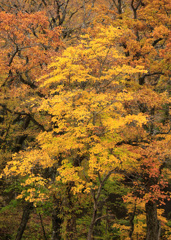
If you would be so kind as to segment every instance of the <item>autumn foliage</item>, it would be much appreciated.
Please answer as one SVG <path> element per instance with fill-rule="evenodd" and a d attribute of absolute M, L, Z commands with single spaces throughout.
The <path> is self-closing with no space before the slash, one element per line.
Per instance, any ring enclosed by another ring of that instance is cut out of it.
<path fill-rule="evenodd" d="M 39 214 L 44 239 L 51 236 L 51 240 L 64 239 L 142 239 L 153 240 L 170 238 L 169 216 L 164 207 L 170 200 L 170 159 L 171 155 L 170 114 L 170 15 L 171 6 L 170 1 L 153 0 L 105 1 L 95 0 L 78 2 L 74 1 L 16 1 L 16 7 L 9 2 L 0 1 L 0 53 L 1 94 L 0 99 L 0 132 L 2 167 L 1 181 L 3 185 L 1 193 L 5 211 L 11 200 L 18 202 L 17 209 L 23 208 L 23 216 L 16 235 L 17 240 L 21 239 L 31 212 Z M 50 216 L 52 220 L 52 230 L 46 233 L 42 220 L 42 215 L 46 218 Z M 5 192 L 9 192 L 11 196 L 9 200 Z"/>

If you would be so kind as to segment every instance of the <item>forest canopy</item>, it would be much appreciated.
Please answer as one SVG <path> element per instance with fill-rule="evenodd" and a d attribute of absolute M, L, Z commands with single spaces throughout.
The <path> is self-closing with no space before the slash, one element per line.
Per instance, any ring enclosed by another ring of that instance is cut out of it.
<path fill-rule="evenodd" d="M 171 171 L 171 113 L 170 109 L 171 99 L 171 33 L 170 29 L 171 19 L 171 4 L 169 0 L 71 0 L 20 0 L 6 1 L 0 0 L 0 148 L 0 159 L 1 163 L 0 178 L 0 197 L 1 201 L 0 234 L 3 240 L 7 239 L 84 240 L 106 239 L 154 240 L 171 238 L 171 211 L 170 207 Z"/>

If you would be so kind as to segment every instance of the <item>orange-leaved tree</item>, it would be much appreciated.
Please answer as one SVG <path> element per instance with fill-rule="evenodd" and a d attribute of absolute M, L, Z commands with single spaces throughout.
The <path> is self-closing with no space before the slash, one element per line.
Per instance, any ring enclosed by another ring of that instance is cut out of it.
<path fill-rule="evenodd" d="M 42 12 L 35 13 L 31 14 L 19 12 L 17 14 L 13 13 L 7 13 L 4 11 L 0 11 L 0 51 L 1 55 L 0 60 L 0 73 L 1 77 L 0 84 L 0 129 L 0 141 L 1 145 L 0 149 L 1 167 L 1 171 L 9 160 L 11 160 L 12 154 L 32 144 L 34 145 L 34 139 L 39 132 L 44 129 L 43 123 L 45 123 L 41 116 L 35 111 L 31 107 L 28 101 L 34 96 L 40 98 L 44 96 L 43 93 L 38 90 L 38 85 L 35 80 L 45 69 L 47 64 L 51 61 L 51 57 L 55 55 L 60 43 L 60 29 L 58 28 L 50 29 L 49 24 L 48 17 Z M 4 202 L 9 202 L 14 195 L 14 188 L 11 192 L 11 197 L 8 198 L 7 194 L 4 194 Z M 8 188 L 11 182 L 2 181 L 2 190 Z"/>

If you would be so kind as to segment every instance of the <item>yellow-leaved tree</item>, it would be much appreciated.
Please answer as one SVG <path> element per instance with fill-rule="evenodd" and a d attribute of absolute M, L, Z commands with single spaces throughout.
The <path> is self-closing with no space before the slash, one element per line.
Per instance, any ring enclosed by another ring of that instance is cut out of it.
<path fill-rule="evenodd" d="M 146 122 L 146 116 L 138 112 L 135 114 L 128 114 L 124 106 L 125 102 L 133 100 L 133 92 L 125 90 L 125 80 L 128 78 L 134 78 L 137 74 L 145 72 L 141 66 L 132 67 L 128 62 L 118 44 L 118 40 L 123 34 L 123 30 L 110 26 L 105 26 L 99 25 L 88 33 L 82 35 L 77 45 L 68 47 L 56 58 L 50 66 L 50 74 L 45 76 L 38 80 L 42 88 L 46 89 L 47 95 L 41 102 L 35 99 L 31 99 L 33 110 L 41 112 L 40 114 L 48 116 L 49 124 L 45 132 L 40 133 L 37 139 L 39 145 L 32 149 L 28 149 L 14 156 L 12 160 L 5 169 L 5 175 L 19 176 L 22 180 L 23 191 L 18 197 L 33 202 L 35 206 L 49 199 L 55 203 L 54 199 L 62 204 L 61 208 L 65 216 L 61 216 L 65 221 L 65 239 L 70 239 L 77 238 L 79 233 L 76 229 L 76 213 L 80 208 L 82 200 L 87 196 L 89 203 L 92 208 L 87 239 L 91 239 L 94 226 L 97 220 L 97 213 L 99 202 L 103 187 L 108 180 L 120 182 L 125 172 L 129 173 L 135 170 L 139 164 L 137 159 L 140 155 L 130 151 L 124 146 L 118 146 L 122 139 L 119 132 L 132 124 L 136 125 L 140 130 Z M 69 198 L 75 195 L 79 200 L 79 205 L 73 208 Z"/>

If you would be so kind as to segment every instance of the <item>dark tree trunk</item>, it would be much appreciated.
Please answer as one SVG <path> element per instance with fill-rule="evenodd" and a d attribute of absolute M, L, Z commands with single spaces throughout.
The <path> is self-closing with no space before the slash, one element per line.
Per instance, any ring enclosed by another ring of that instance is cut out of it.
<path fill-rule="evenodd" d="M 55 206 L 52 213 L 52 235 L 51 240 L 60 240 L 61 238 L 60 230 L 61 228 L 61 224 L 62 222 L 60 218 L 58 217 L 59 211 L 57 206 Z"/>
<path fill-rule="evenodd" d="M 33 209 L 33 203 L 27 203 L 24 208 L 22 217 L 19 228 L 18 229 L 17 234 L 15 240 L 21 240 L 25 229 L 28 221 L 29 219 L 30 214 Z"/>
<path fill-rule="evenodd" d="M 136 203 L 135 203 L 133 212 L 130 214 L 130 221 L 131 229 L 129 234 L 130 240 L 134 239 L 132 237 L 134 230 L 134 220 L 136 212 Z"/>
<path fill-rule="evenodd" d="M 148 201 L 146 204 L 146 215 L 147 227 L 147 231 L 146 240 L 159 240 L 160 238 L 160 223 L 158 219 L 157 218 L 157 205 L 156 203 L 152 201 Z"/>
<path fill-rule="evenodd" d="M 122 4 L 121 0 L 118 0 L 118 13 L 121 14 L 122 14 Z"/>

